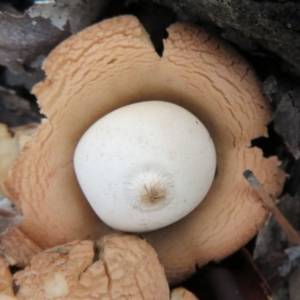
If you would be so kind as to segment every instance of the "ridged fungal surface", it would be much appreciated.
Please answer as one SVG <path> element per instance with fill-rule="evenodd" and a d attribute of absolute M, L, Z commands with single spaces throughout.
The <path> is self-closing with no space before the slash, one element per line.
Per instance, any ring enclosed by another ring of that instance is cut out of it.
<path fill-rule="evenodd" d="M 16 273 L 13 278 L 17 289 L 16 296 L 18 300 L 41 300 L 60 299 L 69 300 L 82 299 L 89 300 L 98 299 L 107 300 L 120 299 L 169 300 L 169 287 L 162 267 L 153 248 L 144 241 L 136 236 L 114 234 L 106 236 L 95 243 L 91 241 L 76 241 L 44 251 L 35 256 L 24 270 Z"/>

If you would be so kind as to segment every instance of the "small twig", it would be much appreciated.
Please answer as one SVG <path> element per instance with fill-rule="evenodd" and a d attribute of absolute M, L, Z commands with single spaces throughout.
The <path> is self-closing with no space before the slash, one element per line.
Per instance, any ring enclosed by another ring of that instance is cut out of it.
<path fill-rule="evenodd" d="M 12 89 L 7 88 L 2 86 L 0 86 L 0 91 L 3 92 L 4 92 L 8 94 L 13 95 L 17 93 Z"/>
<path fill-rule="evenodd" d="M 254 188 L 261 198 L 265 207 L 270 210 L 284 231 L 286 235 L 288 240 L 290 244 L 300 245 L 300 238 L 297 232 L 288 221 L 281 212 L 275 204 L 269 195 L 255 176 L 252 171 L 248 170 L 246 170 L 243 174 L 247 181 L 248 181 L 252 188 Z"/>
<path fill-rule="evenodd" d="M 56 4 L 56 0 L 34 0 L 34 4 Z"/>

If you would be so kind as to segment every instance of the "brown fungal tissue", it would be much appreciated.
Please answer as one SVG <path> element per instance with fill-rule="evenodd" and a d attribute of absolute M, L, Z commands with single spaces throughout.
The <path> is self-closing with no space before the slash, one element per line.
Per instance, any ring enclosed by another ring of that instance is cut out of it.
<path fill-rule="evenodd" d="M 13 160 L 20 155 L 22 149 L 26 142 L 30 140 L 33 133 L 38 126 L 38 124 L 32 124 L 13 128 L 9 129 L 13 132 L 9 132 L 7 125 L 0 123 L 0 145 L 1 143 L 0 152 L 0 185 L 1 191 L 5 192 L 4 182 L 7 178 L 13 163 Z"/>
<path fill-rule="evenodd" d="M 0 299 L 3 300 L 11 300 L 15 299 L 14 296 L 13 285 L 12 276 L 9 269 L 9 264 L 1 254 L 0 257 Z"/>
<path fill-rule="evenodd" d="M 198 298 L 193 294 L 184 288 L 180 287 L 172 290 L 171 295 L 171 300 L 197 300 Z"/>
<path fill-rule="evenodd" d="M 87 300 L 98 299 L 126 299 L 165 300 L 169 299 L 169 288 L 164 271 L 158 260 L 157 255 L 151 246 L 138 237 L 129 235 L 113 234 L 104 237 L 97 242 L 87 241 L 76 241 L 44 251 L 35 256 L 24 270 L 17 273 L 12 277 L 17 288 L 16 298 L 20 300 L 63 299 L 68 300 L 83 299 Z"/>
<path fill-rule="evenodd" d="M 43 65 L 47 75 L 46 80 L 35 87 L 34 91 L 42 111 L 47 117 L 36 132 L 32 141 L 26 144 L 24 152 L 16 161 L 6 185 L 10 195 L 23 215 L 23 221 L 20 225 L 21 231 L 43 249 L 77 239 L 94 239 L 113 230 L 104 224 L 91 209 L 79 186 L 74 173 L 73 162 L 74 149 L 84 132 L 98 119 L 121 106 L 141 101 L 157 99 L 172 102 L 185 108 L 198 117 L 207 128 L 214 142 L 217 154 L 217 175 L 209 192 L 203 202 L 185 218 L 167 227 L 151 232 L 142 234 L 157 252 L 160 260 L 165 269 L 169 282 L 179 281 L 195 272 L 196 265 L 201 266 L 212 260 L 219 260 L 231 254 L 252 238 L 265 221 L 267 214 L 257 196 L 243 177 L 242 172 L 248 168 L 255 173 L 270 195 L 276 196 L 281 190 L 284 179 L 283 173 L 278 169 L 279 163 L 276 157 L 264 158 L 260 149 L 251 147 L 251 139 L 267 135 L 266 125 L 272 120 L 272 112 L 261 92 L 261 87 L 249 65 L 231 48 L 202 29 L 183 24 L 173 24 L 168 29 L 169 37 L 164 42 L 164 50 L 162 58 L 157 55 L 147 33 L 135 17 L 123 16 L 101 22 L 73 36 L 58 46 L 49 56 Z"/>

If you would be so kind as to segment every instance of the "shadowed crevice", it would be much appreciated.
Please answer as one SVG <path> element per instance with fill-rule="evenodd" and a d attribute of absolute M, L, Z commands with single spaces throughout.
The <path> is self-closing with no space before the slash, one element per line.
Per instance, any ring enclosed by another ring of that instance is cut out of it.
<path fill-rule="evenodd" d="M 173 23 L 176 21 L 176 15 L 173 11 L 168 8 L 152 2 L 148 1 L 143 1 L 141 2 L 133 3 L 127 6 L 122 12 L 122 14 L 131 14 L 137 17 L 144 27 L 150 36 L 152 42 L 158 55 L 162 58 L 164 49 L 163 40 L 168 38 L 168 33 L 166 29 Z"/>

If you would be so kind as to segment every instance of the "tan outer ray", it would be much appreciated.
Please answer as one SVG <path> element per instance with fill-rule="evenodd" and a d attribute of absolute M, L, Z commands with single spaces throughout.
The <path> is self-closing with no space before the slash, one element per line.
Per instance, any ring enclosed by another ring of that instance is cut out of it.
<path fill-rule="evenodd" d="M 168 283 L 163 269 L 158 260 L 156 252 L 146 241 L 132 235 L 112 234 L 104 237 L 96 242 L 88 241 L 75 241 L 49 249 L 38 254 L 32 258 L 30 263 L 25 269 L 14 274 L 14 283 L 17 288 L 16 297 L 20 300 L 35 300 L 48 299 L 75 300 L 79 299 L 90 300 L 136 299 L 151 300 L 170 300 Z"/>
<path fill-rule="evenodd" d="M 177 287 L 171 291 L 171 300 L 200 300 L 193 294 L 184 288 L 182 287 Z"/>
<path fill-rule="evenodd" d="M 8 126 L 4 124 L 0 123 L 0 193 L 8 197 L 10 196 L 7 191 L 5 187 L 4 183 L 8 177 L 10 171 L 13 165 L 14 160 L 19 156 L 26 142 L 30 140 L 33 133 L 35 131 L 39 124 L 33 123 L 17 127 L 12 128 L 8 128 Z"/>
<path fill-rule="evenodd" d="M 12 276 L 9 268 L 9 264 L 1 254 L 0 255 L 0 299 L 3 300 L 16 299 L 14 296 L 13 285 Z"/>
<path fill-rule="evenodd" d="M 196 263 L 202 265 L 211 260 L 218 260 L 232 253 L 247 242 L 264 222 L 266 213 L 257 197 L 243 178 L 242 173 L 245 169 L 251 169 L 272 195 L 280 193 L 284 178 L 283 173 L 279 171 L 277 158 L 264 159 L 259 149 L 249 148 L 252 139 L 267 134 L 265 125 L 271 120 L 272 114 L 261 92 L 261 87 L 250 67 L 236 52 L 221 41 L 202 30 L 181 24 L 172 25 L 168 30 L 169 34 L 162 58 L 158 56 L 143 28 L 133 16 L 123 16 L 99 23 L 71 37 L 56 48 L 49 56 L 44 65 L 47 76 L 46 80 L 35 87 L 34 92 L 37 96 L 43 113 L 48 117 L 39 128 L 32 142 L 27 145 L 23 155 L 17 160 L 7 186 L 24 217 L 21 229 L 38 244 L 45 248 L 76 239 L 94 238 L 112 231 L 98 219 L 89 206 L 76 181 L 72 163 L 74 147 L 87 128 L 103 115 L 123 105 L 144 100 L 166 100 L 183 106 L 198 116 L 210 132 L 215 143 L 218 159 L 218 175 L 207 197 L 195 211 L 182 220 L 166 228 L 143 235 L 155 248 L 171 282 L 179 280 L 194 272 Z"/>

